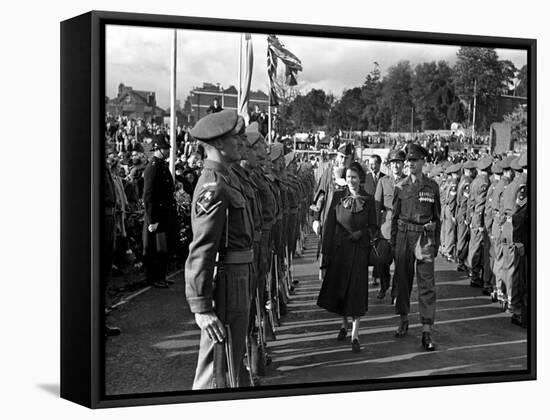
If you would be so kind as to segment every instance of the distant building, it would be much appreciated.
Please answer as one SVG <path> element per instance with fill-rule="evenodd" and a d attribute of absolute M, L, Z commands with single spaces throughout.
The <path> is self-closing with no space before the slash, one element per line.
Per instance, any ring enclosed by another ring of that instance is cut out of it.
<path fill-rule="evenodd" d="M 131 119 L 136 119 L 140 118 L 146 121 L 159 121 L 164 117 L 165 111 L 156 105 L 156 92 L 135 90 L 131 87 L 120 83 L 118 87 L 118 92 L 117 97 L 112 99 L 106 98 L 106 112 L 116 117 L 120 115 L 125 116 Z"/>
<path fill-rule="evenodd" d="M 187 123 L 192 124 L 207 114 L 206 110 L 212 105 L 214 99 L 217 98 L 222 108 L 227 109 L 237 109 L 237 89 L 232 84 L 228 89 L 223 89 L 219 84 L 203 83 L 203 87 L 197 87 L 193 88 L 186 100 L 183 108 L 183 112 L 187 117 Z M 267 111 L 269 99 L 268 95 L 260 91 L 250 91 L 249 110 L 253 112 L 255 104 L 259 106 L 261 110 Z"/>

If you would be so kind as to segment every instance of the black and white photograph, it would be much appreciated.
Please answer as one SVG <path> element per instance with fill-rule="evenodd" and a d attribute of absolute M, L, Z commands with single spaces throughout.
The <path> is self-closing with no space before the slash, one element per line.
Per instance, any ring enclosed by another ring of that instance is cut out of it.
<path fill-rule="evenodd" d="M 388 380 L 529 372 L 530 268 L 529 149 L 529 65 L 527 48 L 460 45 L 389 41 L 280 34 L 107 24 L 105 28 L 104 201 L 105 222 L 102 273 L 105 313 L 103 321 L 105 396 L 227 389 L 254 389 L 358 381 L 381 382 Z"/>

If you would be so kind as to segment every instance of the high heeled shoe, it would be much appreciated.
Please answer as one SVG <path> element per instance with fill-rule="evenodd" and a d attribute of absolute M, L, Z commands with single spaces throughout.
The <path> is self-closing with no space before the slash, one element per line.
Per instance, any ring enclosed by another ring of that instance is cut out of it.
<path fill-rule="evenodd" d="M 344 341 L 347 335 L 347 329 L 345 328 L 341 328 L 338 334 L 337 339 L 339 341 Z"/>
<path fill-rule="evenodd" d="M 402 321 L 400 325 L 395 333 L 395 337 L 401 338 L 407 335 L 409 325 L 409 321 L 408 320 L 406 321 Z"/>

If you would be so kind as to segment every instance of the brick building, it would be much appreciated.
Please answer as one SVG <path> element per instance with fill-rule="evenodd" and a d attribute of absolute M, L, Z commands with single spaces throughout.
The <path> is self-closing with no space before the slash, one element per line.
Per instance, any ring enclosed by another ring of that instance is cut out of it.
<path fill-rule="evenodd" d="M 135 90 L 131 87 L 120 83 L 118 87 L 118 92 L 117 97 L 112 99 L 106 98 L 106 112 L 116 117 L 120 115 L 125 116 L 131 119 L 135 119 L 140 118 L 146 121 L 162 121 L 165 111 L 156 105 L 156 92 Z"/>
<path fill-rule="evenodd" d="M 202 87 L 193 88 L 186 100 L 183 108 L 183 112 L 187 117 L 187 123 L 192 124 L 207 114 L 207 110 L 212 104 L 215 97 L 223 109 L 237 109 L 237 89 L 232 84 L 228 89 L 223 89 L 219 84 L 203 83 Z M 259 105 L 260 109 L 267 111 L 268 104 L 269 100 L 268 95 L 260 91 L 251 91 L 250 94 L 249 104 L 250 112 L 254 110 L 254 105 Z"/>

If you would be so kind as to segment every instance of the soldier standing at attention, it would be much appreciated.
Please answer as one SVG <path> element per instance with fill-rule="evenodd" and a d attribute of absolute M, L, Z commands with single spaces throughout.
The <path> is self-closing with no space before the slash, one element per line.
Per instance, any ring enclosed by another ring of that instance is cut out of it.
<path fill-rule="evenodd" d="M 153 141 L 154 154 L 144 171 L 144 183 L 143 198 L 145 210 L 145 216 L 143 230 L 143 247 L 146 265 L 146 276 L 148 283 L 156 287 L 163 288 L 169 287 L 166 276 L 169 252 L 173 249 L 177 240 L 177 216 L 176 203 L 174 195 L 174 182 L 166 161 L 170 153 L 170 146 L 162 136 Z"/>
<path fill-rule="evenodd" d="M 395 149 L 390 151 L 388 158 L 391 170 L 391 174 L 380 178 L 374 195 L 377 218 L 377 222 L 380 229 L 381 236 L 385 239 L 389 241 L 391 237 L 392 204 L 393 200 L 395 185 L 405 178 L 403 172 L 403 168 L 406 155 L 404 151 Z M 390 264 L 380 264 L 378 270 L 380 277 L 380 290 L 377 295 L 377 299 L 383 299 L 390 284 Z M 392 285 L 391 296 L 393 301 L 396 291 L 393 283 Z"/>
<path fill-rule="evenodd" d="M 435 288 L 434 261 L 439 247 L 441 223 L 440 218 L 441 209 L 440 204 L 439 188 L 437 184 L 422 173 L 427 153 L 424 148 L 415 144 L 410 144 L 406 156 L 409 166 L 410 174 L 395 187 L 391 228 L 391 244 L 395 251 L 395 270 L 397 290 L 396 313 L 400 315 L 400 324 L 398 329 L 395 333 L 396 337 L 404 337 L 407 333 L 409 324 L 408 317 L 410 310 L 410 300 L 415 270 L 417 279 L 419 309 L 422 326 L 422 346 L 428 351 L 435 351 L 435 344 L 431 337 L 435 316 L 436 292 Z"/>
<path fill-rule="evenodd" d="M 451 178 L 448 183 L 446 191 L 446 198 L 444 201 L 445 205 L 443 209 L 444 215 L 444 224 L 443 228 L 445 231 L 445 246 L 443 250 L 443 254 L 447 259 L 450 262 L 454 261 L 454 257 L 456 250 L 456 222 L 457 192 L 459 181 L 459 173 L 462 168 L 462 163 L 457 163 L 446 168 L 446 173 L 450 174 Z"/>
<path fill-rule="evenodd" d="M 483 287 L 482 271 L 483 267 L 483 250 L 485 227 L 484 219 L 487 194 L 490 184 L 489 173 L 492 163 L 492 159 L 489 155 L 477 161 L 478 174 L 471 184 L 470 192 L 471 208 L 471 222 L 470 226 L 471 232 L 467 261 L 466 265 L 470 268 L 471 276 L 470 285 L 473 287 Z"/>
<path fill-rule="evenodd" d="M 468 205 L 470 193 L 470 186 L 473 179 L 473 170 L 475 167 L 475 161 L 468 161 L 463 164 L 464 174 L 459 183 L 457 191 L 457 206 L 456 210 L 457 232 L 456 257 L 458 263 L 457 270 L 460 271 L 468 271 L 465 265 L 465 261 L 467 257 L 470 232 L 469 225 Z"/>
<path fill-rule="evenodd" d="M 484 220 L 485 228 L 483 252 L 483 295 L 491 295 L 495 287 L 495 276 L 493 270 L 494 250 L 494 237 L 492 236 L 493 216 L 493 207 L 495 191 L 503 171 L 499 160 L 493 163 L 491 170 L 492 174 L 491 179 L 491 184 L 488 189 L 485 208 Z"/>
<path fill-rule="evenodd" d="M 200 347 L 193 389 L 223 388 L 227 386 L 226 377 L 228 371 L 224 342 L 229 336 L 226 326 L 230 327 L 232 346 L 229 353 L 232 357 L 234 369 L 229 374 L 238 382 L 240 366 L 244 356 L 250 306 L 250 287 L 253 259 L 254 220 L 238 179 L 229 169 L 230 165 L 241 160 L 237 142 L 244 131 L 244 121 L 235 111 L 227 110 L 207 115 L 199 120 L 190 133 L 204 148 L 206 155 L 203 170 L 197 184 L 192 204 L 191 219 L 193 239 L 189 247 L 189 255 L 185 265 L 186 297 L 197 324 L 201 330 Z M 217 269 L 214 288 L 214 278 L 216 265 Z"/>

